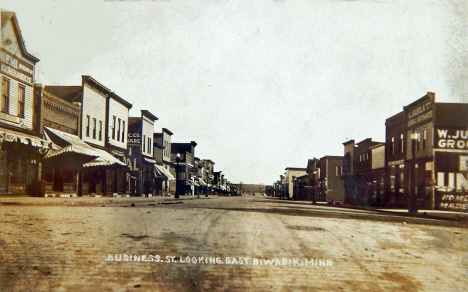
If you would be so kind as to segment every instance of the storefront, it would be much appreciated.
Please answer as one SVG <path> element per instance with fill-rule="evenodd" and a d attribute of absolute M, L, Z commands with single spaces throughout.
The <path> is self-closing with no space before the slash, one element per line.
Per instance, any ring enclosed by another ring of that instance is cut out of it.
<path fill-rule="evenodd" d="M 38 137 L 16 131 L 0 129 L 0 193 L 5 194 L 33 194 L 34 191 L 38 191 L 37 186 L 38 181 L 41 170 L 41 159 L 45 153 L 53 147 L 53 144 Z"/>

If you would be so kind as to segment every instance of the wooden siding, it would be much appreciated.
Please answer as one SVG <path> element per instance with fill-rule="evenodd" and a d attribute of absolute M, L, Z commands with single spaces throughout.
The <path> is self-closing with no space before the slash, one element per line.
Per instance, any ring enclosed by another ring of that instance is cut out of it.
<path fill-rule="evenodd" d="M 123 149 L 127 149 L 128 124 L 128 115 L 129 111 L 128 108 L 123 105 L 114 99 L 112 97 L 109 102 L 109 113 L 108 124 L 108 138 L 109 144 Z M 112 138 L 113 124 L 113 116 L 121 120 L 120 131 L 120 136 L 122 134 L 123 120 L 125 123 L 125 127 L 123 141 L 121 136 L 119 142 L 117 139 L 117 132 L 119 128 L 118 121 L 116 125 L 116 132 L 115 139 Z"/>
<path fill-rule="evenodd" d="M 8 79 L 10 83 L 9 104 L 8 114 L 2 114 L 0 117 L 0 122 L 19 127 L 19 128 L 32 130 L 33 124 L 32 118 L 33 114 L 33 86 L 32 82 L 34 79 L 34 64 L 27 60 L 21 53 L 16 34 L 13 27 L 11 20 L 9 20 L 1 29 L 1 43 L 2 45 L 0 53 L 1 57 L 1 67 L 0 74 L 2 78 Z M 19 86 L 25 87 L 24 118 L 18 117 L 18 96 Z M 31 78 L 24 81 L 17 77 L 20 76 Z M 2 86 L 0 82 L 0 87 Z M 0 88 L 0 93 L 2 89 Z"/>
<path fill-rule="evenodd" d="M 106 97 L 95 90 L 88 84 L 84 84 L 83 89 L 82 119 L 81 137 L 83 141 L 91 143 L 100 146 L 105 147 L 105 133 L 106 103 Z M 96 139 L 93 138 L 93 118 L 95 118 L 97 123 L 97 130 Z M 89 137 L 86 135 L 87 119 L 88 114 L 90 117 L 90 124 Z M 99 121 L 102 121 L 103 125 L 102 132 L 102 141 L 99 140 Z"/>

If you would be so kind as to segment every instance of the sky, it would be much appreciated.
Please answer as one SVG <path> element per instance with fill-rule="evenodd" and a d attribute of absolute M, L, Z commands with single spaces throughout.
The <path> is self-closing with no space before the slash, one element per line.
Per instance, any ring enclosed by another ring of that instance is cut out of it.
<path fill-rule="evenodd" d="M 172 142 L 197 142 L 196 157 L 215 161 L 215 171 L 222 171 L 231 182 L 273 184 L 288 167 L 306 167 L 308 159 L 330 155 L 344 155 L 343 142 L 353 139 L 358 142 L 368 138 L 383 142 L 385 137 L 385 120 L 401 111 L 403 107 L 430 92 L 436 92 L 436 102 L 468 102 L 468 2 L 462 0 L 400 1 L 390 0 L 372 1 L 212 0 L 132 1 L 104 0 L 0 0 L 0 8 L 16 12 L 27 50 L 40 59 L 36 69 L 35 81 L 47 85 L 81 85 L 81 75 L 89 75 L 134 105 L 129 114 L 137 117 L 144 108 L 160 118 L 155 124 L 155 133 L 166 127 L 173 132 Z"/>

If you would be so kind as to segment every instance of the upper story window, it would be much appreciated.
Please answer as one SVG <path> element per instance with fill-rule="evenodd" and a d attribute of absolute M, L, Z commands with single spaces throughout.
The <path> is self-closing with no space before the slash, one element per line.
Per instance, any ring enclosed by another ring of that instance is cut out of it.
<path fill-rule="evenodd" d="M 426 128 L 423 132 L 422 148 L 425 149 L 426 149 L 427 132 Z"/>
<path fill-rule="evenodd" d="M 393 137 L 391 137 L 391 146 L 390 144 L 391 155 L 394 155 L 395 153 L 395 138 Z"/>
<path fill-rule="evenodd" d="M 99 141 L 102 141 L 102 121 L 99 121 Z"/>
<path fill-rule="evenodd" d="M 403 153 L 404 153 L 404 135 L 402 134 L 400 134 L 400 147 L 399 145 L 400 149 L 399 149 L 400 151 L 398 152 Z"/>
<path fill-rule="evenodd" d="M 151 154 L 152 152 L 152 147 L 151 140 L 152 140 L 149 136 L 148 138 L 148 153 Z"/>
<path fill-rule="evenodd" d="M 146 135 L 143 135 L 143 142 L 142 140 L 143 143 L 142 148 L 142 152 L 146 152 L 145 142 L 146 140 Z"/>
<path fill-rule="evenodd" d="M 90 117 L 88 114 L 86 117 L 86 136 L 89 137 L 90 135 Z"/>
<path fill-rule="evenodd" d="M 2 81 L 2 93 L 1 108 L 1 112 L 8 113 L 9 113 L 9 108 L 10 90 L 10 83 L 8 79 L 3 78 Z"/>
<path fill-rule="evenodd" d="M 117 141 L 120 141 L 121 127 L 121 120 L 119 117 L 118 122 L 118 126 L 117 137 Z"/>
<path fill-rule="evenodd" d="M 336 166 L 336 176 L 341 176 L 342 175 L 342 171 L 343 167 L 341 166 Z"/>
<path fill-rule="evenodd" d="M 96 139 L 97 133 L 97 123 L 96 118 L 93 118 L 93 131 L 92 138 L 95 139 Z"/>
<path fill-rule="evenodd" d="M 117 117 L 113 116 L 112 131 L 112 139 L 115 139 L 115 134 L 116 122 L 116 118 Z"/>
<path fill-rule="evenodd" d="M 124 121 L 122 121 L 122 142 L 125 142 L 125 132 L 126 122 Z"/>
<path fill-rule="evenodd" d="M 25 104 L 25 87 L 21 85 L 20 85 L 18 89 L 18 111 L 17 113 L 19 118 L 24 118 Z"/>
<path fill-rule="evenodd" d="M 419 151 L 420 149 L 421 133 L 419 132 L 417 132 L 417 137 L 416 146 L 416 150 Z"/>

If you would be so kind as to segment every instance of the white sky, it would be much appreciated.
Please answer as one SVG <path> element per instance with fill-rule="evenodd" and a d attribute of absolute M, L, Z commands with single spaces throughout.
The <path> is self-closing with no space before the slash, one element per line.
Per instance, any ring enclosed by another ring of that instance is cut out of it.
<path fill-rule="evenodd" d="M 343 142 L 350 139 L 358 141 L 371 137 L 376 141 L 385 141 L 385 119 L 401 111 L 402 107 L 425 95 L 429 91 L 436 92 L 438 102 L 468 102 L 468 2 L 463 0 L 401 1 L 291 1 L 287 0 L 177 1 L 29 0 L 0 0 L 0 8 L 16 12 L 28 51 L 41 60 L 36 68 L 36 81 L 44 84 L 77 85 L 81 83 L 80 75 L 90 75 L 134 105 L 131 116 L 139 116 L 139 109 L 147 109 L 159 118 L 155 126 L 155 132 L 164 127 L 174 132 L 173 142 L 197 141 L 196 156 L 213 160 L 217 171 L 221 170 L 233 182 L 273 184 L 286 167 L 305 167 L 309 158 L 343 154 Z"/>

